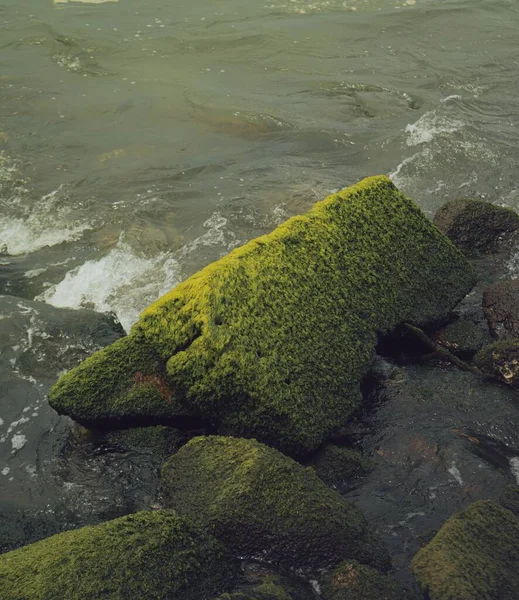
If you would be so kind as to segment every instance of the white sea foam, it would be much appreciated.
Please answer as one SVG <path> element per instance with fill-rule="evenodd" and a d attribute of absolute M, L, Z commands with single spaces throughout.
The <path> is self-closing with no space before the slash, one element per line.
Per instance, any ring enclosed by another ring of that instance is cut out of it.
<path fill-rule="evenodd" d="M 81 221 L 71 222 L 72 218 L 68 209 L 62 207 L 62 198 L 67 193 L 63 185 L 41 198 L 23 216 L 3 215 L 0 219 L 0 246 L 6 244 L 8 253 L 12 255 L 28 254 L 48 246 L 53 246 L 68 241 L 72 241 L 79 238 L 85 230 L 91 226 L 87 221 Z"/>
<path fill-rule="evenodd" d="M 19 450 L 25 446 L 27 442 L 27 437 L 21 434 L 17 434 L 13 436 L 11 440 L 13 451 L 14 452 Z"/>
<path fill-rule="evenodd" d="M 207 231 L 174 253 L 162 253 L 150 258 L 140 256 L 122 239 L 104 258 L 89 261 L 69 272 L 62 281 L 44 291 L 37 299 L 59 307 L 81 308 L 88 307 L 100 312 L 114 311 L 127 332 L 144 308 L 179 283 L 182 278 L 181 261 L 204 246 L 221 246 L 227 251 L 237 244 L 236 239 L 232 233 L 226 231 L 227 219 L 215 212 L 204 224 Z"/>
<path fill-rule="evenodd" d="M 509 461 L 511 468 L 512 473 L 514 476 L 516 480 L 517 485 L 519 485 L 519 457 L 513 457 L 509 459 Z"/>
<path fill-rule="evenodd" d="M 408 135 L 407 141 L 407 145 L 412 146 L 416 146 L 422 144 L 431 142 L 437 136 L 444 133 L 452 133 L 459 130 L 464 125 L 461 121 L 453 119 L 440 115 L 433 111 L 429 111 L 424 114 L 415 122 L 406 126 L 405 131 Z"/>
<path fill-rule="evenodd" d="M 447 470 L 450 475 L 455 479 L 460 486 L 463 486 L 464 483 L 461 474 L 459 470 L 454 462 L 452 462 L 450 467 Z"/>

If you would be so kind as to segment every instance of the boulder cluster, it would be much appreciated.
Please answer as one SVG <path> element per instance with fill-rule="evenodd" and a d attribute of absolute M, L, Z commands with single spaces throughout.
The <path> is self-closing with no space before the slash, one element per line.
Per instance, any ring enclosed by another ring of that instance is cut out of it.
<path fill-rule="evenodd" d="M 432 224 L 414 203 L 399 192 L 387 177 L 371 177 L 316 204 L 307 214 L 290 219 L 269 235 L 253 240 L 192 276 L 145 310 L 129 335 L 104 348 L 61 377 L 49 394 L 50 406 L 85 426 L 104 429 L 135 444 L 148 444 L 166 457 L 162 467 L 163 509 L 129 515 L 103 524 L 62 533 L 0 556 L 0 597 L 6 600 L 135 600 L 312 600 L 401 600 L 421 597 L 419 588 L 409 590 L 394 579 L 389 551 L 359 509 L 339 495 L 340 483 L 360 476 L 371 468 L 369 460 L 337 442 L 341 430 L 362 404 L 362 383 L 373 366 L 377 345 L 399 329 L 450 358 L 457 364 L 519 388 L 519 287 L 516 281 L 499 281 L 484 290 L 481 306 L 460 316 L 452 312 L 477 283 L 475 258 L 491 256 L 516 243 L 519 215 L 484 201 L 464 199 L 445 204 Z M 411 567 L 421 589 L 430 600 L 518 599 L 519 491 L 511 485 L 499 505 L 481 501 L 452 516 L 415 557 Z"/>

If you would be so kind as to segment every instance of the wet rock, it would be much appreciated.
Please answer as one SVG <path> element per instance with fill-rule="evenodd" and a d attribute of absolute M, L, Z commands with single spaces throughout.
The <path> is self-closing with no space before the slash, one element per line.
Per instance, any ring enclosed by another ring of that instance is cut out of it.
<path fill-rule="evenodd" d="M 511 512 L 490 502 L 478 501 L 448 519 L 432 541 L 418 552 L 412 563 L 412 569 L 424 592 L 430 600 L 452 600 L 456 599 L 485 600 L 491 599 L 508 600 L 516 600 L 519 587 L 519 573 L 517 566 L 519 559 L 519 519 Z"/>
<path fill-rule="evenodd" d="M 285 588 L 277 583 L 274 578 L 268 578 L 259 585 L 244 587 L 241 590 L 230 593 L 224 593 L 214 600 L 300 600 L 295 596 L 294 596 Z"/>
<path fill-rule="evenodd" d="M 175 428 L 163 426 L 152 426 L 150 427 L 135 427 L 127 429 L 108 431 L 104 437 L 106 442 L 120 447 L 125 450 L 137 449 L 142 450 L 146 449 L 156 455 L 165 458 L 170 455 L 182 445 L 186 440 L 186 433 Z"/>
<path fill-rule="evenodd" d="M 507 484 L 503 489 L 499 498 L 499 503 L 505 508 L 509 510 L 519 517 L 519 485 Z"/>
<path fill-rule="evenodd" d="M 360 453 L 348 448 L 332 445 L 326 445 L 321 449 L 307 462 L 308 466 L 312 467 L 319 478 L 328 485 L 335 488 L 341 488 L 347 481 L 351 484 L 353 480 L 361 476 L 370 470 L 371 466 L 370 461 L 366 460 Z"/>
<path fill-rule="evenodd" d="M 91 526 L 59 534 L 0 556 L 0 597 L 4 600 L 57 598 L 71 600 L 135 600 L 139 598 L 158 600 L 198 600 L 215 596 L 231 587 L 236 570 L 222 545 L 188 520 L 170 511 L 139 512 L 98 526 Z"/>
<path fill-rule="evenodd" d="M 469 360 L 484 346 L 491 343 L 492 339 L 487 331 L 484 330 L 479 324 L 474 322 L 471 318 L 461 317 L 440 330 L 434 337 L 436 342 L 464 360 Z"/>
<path fill-rule="evenodd" d="M 519 390 L 519 337 L 502 341 L 495 342 L 485 347 L 477 353 L 474 359 L 474 364 L 479 367 L 482 371 Z"/>
<path fill-rule="evenodd" d="M 510 338 L 519 337 L 519 280 L 509 280 L 496 282 L 485 290 L 482 303 L 485 316 L 487 320 L 489 328 L 494 338 L 501 340 Z"/>
<path fill-rule="evenodd" d="M 405 588 L 389 576 L 383 574 L 372 568 L 354 561 L 345 561 L 321 579 L 321 590 L 327 600 L 417 600 L 417 594 Z"/>
<path fill-rule="evenodd" d="M 166 505 L 202 524 L 239 556 L 254 557 L 288 567 L 314 571 L 334 564 L 345 558 L 353 558 L 381 567 L 387 566 L 387 554 L 359 511 L 319 480 L 313 472 L 275 450 L 255 441 L 229 437 L 210 436 L 194 438 L 167 461 L 163 469 L 163 485 Z"/>
<path fill-rule="evenodd" d="M 457 247 L 469 254 L 491 253 L 497 251 L 502 243 L 509 239 L 513 233 L 519 230 L 519 215 L 510 209 L 497 206 L 485 201 L 467 198 L 463 198 L 447 202 L 437 212 L 433 221 L 436 226 L 450 238 Z"/>
<path fill-rule="evenodd" d="M 192 276 L 147 309 L 128 337 L 99 352 L 59 380 L 48 399 L 56 410 L 90 426 L 106 420 L 175 423 L 181 411 L 213 421 L 219 433 L 256 438 L 296 457 L 314 451 L 332 431 L 344 423 L 361 402 L 360 381 L 372 362 L 378 333 L 389 331 L 403 320 L 419 324 L 437 320 L 452 309 L 475 283 L 471 266 L 409 199 L 405 198 L 385 176 L 369 178 L 316 204 L 307 214 L 289 220 L 269 235 L 253 240 Z"/>

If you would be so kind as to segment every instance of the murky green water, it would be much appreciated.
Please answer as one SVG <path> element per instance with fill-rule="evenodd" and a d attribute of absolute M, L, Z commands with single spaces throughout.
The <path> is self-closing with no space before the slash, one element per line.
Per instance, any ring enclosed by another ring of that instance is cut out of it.
<path fill-rule="evenodd" d="M 141 309 L 194 271 L 252 237 L 268 231 L 289 216 L 304 211 L 330 191 L 372 174 L 386 173 L 430 215 L 449 198 L 472 194 L 519 209 L 519 190 L 516 182 L 519 141 L 518 54 L 519 7 L 510 0 L 332 0 L 208 1 L 124 0 L 102 3 L 54 3 L 50 0 L 4 0 L 0 6 L 0 248 L 0 293 L 62 307 L 114 311 L 126 329 L 135 321 Z M 44 393 L 61 368 L 55 364 L 44 376 L 29 365 L 19 369 L 20 353 L 34 354 L 30 331 L 36 321 L 48 323 L 37 331 L 44 341 L 56 316 L 7 298 L 0 317 L 14 323 L 20 339 L 11 330 L 2 337 L 2 364 L 25 391 L 18 393 L 9 378 L 2 389 L 0 467 L 8 495 L 16 498 L 13 510 L 26 498 L 43 498 L 64 496 L 90 476 L 59 476 L 43 489 L 34 482 L 48 478 L 48 465 L 62 449 L 69 425 L 45 408 Z M 105 467 L 93 465 L 92 489 L 111 497 L 110 507 L 117 506 L 117 491 L 104 492 L 97 476 Z M 90 348 L 92 335 L 83 331 L 74 348 Z M 23 409 L 37 398 L 43 408 L 26 416 Z M 74 324 L 64 316 L 62 326 L 74 335 Z M 44 363 L 55 349 L 49 347 L 37 360 Z M 88 516 L 85 506 L 75 511 Z"/>

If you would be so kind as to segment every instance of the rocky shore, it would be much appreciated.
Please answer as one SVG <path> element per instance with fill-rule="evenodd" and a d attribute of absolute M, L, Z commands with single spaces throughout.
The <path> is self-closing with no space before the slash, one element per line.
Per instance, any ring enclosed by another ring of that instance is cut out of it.
<path fill-rule="evenodd" d="M 519 245 L 519 217 L 515 212 L 474 199 L 453 200 L 440 209 L 433 223 L 385 177 L 372 177 L 330 196 L 302 216 L 291 219 L 266 236 L 255 239 L 192 276 L 145 310 L 130 334 L 99 350 L 60 378 L 49 394 L 49 403 L 57 411 L 119 443 L 148 447 L 163 459 L 161 508 L 66 532 L 0 555 L 0 596 L 6 600 L 34 599 L 267 600 L 384 600 L 425 597 L 434 600 L 518 600 L 519 516 L 519 287 L 507 277 L 507 265 Z M 409 519 L 426 504 L 446 523 L 408 538 L 406 552 L 393 546 L 383 522 L 395 503 L 409 503 Z M 440 473 L 457 481 L 445 494 Z M 416 475 L 435 483 L 436 488 L 420 489 Z M 445 407 L 438 415 L 438 392 Z M 404 484 L 390 487 L 399 476 Z"/>

